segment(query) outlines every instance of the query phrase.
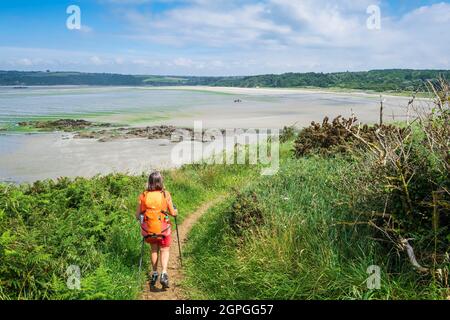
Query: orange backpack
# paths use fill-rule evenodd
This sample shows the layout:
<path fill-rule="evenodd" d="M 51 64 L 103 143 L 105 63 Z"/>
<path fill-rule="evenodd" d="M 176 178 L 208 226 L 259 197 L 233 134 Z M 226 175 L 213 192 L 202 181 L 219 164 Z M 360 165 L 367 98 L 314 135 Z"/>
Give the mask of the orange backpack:
<path fill-rule="evenodd" d="M 171 226 L 170 221 L 168 215 L 168 204 L 166 199 L 166 195 L 164 191 L 159 191 L 153 192 L 145 191 L 141 197 L 141 210 L 145 207 L 145 211 L 141 213 L 145 216 L 141 225 L 141 233 L 144 238 L 148 238 L 161 239 L 166 236 L 170 235 L 171 230 Z"/>

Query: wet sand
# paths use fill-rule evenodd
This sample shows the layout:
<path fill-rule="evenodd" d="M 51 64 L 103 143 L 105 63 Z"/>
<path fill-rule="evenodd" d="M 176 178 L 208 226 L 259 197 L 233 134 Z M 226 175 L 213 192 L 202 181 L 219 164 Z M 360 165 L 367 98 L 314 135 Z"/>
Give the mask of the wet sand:
<path fill-rule="evenodd" d="M 170 155 L 171 143 L 166 140 L 133 139 L 103 143 L 93 140 L 67 139 L 65 134 L 56 133 L 52 134 L 39 134 L 15 136 L 9 137 L 10 143 L 15 144 L 14 148 L 10 148 L 7 153 L 1 152 L 0 161 L 0 177 L 1 181 L 28 182 L 63 176 L 75 177 L 79 176 L 88 177 L 115 172 L 127 172 L 131 174 L 139 174 L 151 170 L 171 167 Z"/>
<path fill-rule="evenodd" d="M 188 106 L 180 112 L 170 112 L 170 119 L 151 120 L 147 124 L 155 125 L 161 124 L 192 128 L 195 121 L 202 121 L 205 128 L 281 128 L 286 125 L 307 126 L 312 121 L 321 121 L 324 116 L 334 117 L 340 115 L 347 117 L 354 113 L 361 122 L 373 123 L 379 120 L 379 95 L 359 92 L 351 93 L 298 89 L 266 89 L 187 87 L 172 87 L 168 88 L 140 88 L 139 90 L 180 90 L 224 93 L 229 96 L 224 102 L 208 104 L 207 100 L 198 106 Z M 174 144 L 167 140 L 132 139 L 103 142 L 92 140 L 73 139 L 70 135 L 59 133 L 48 134 L 0 136 L 0 181 L 31 182 L 36 180 L 64 176 L 74 177 L 81 176 L 87 177 L 114 172 L 125 172 L 137 174 L 155 169 L 171 168 L 175 166 L 170 156 Z M 408 97 L 385 96 L 385 121 L 405 120 Z M 105 116 L 96 119 L 108 122 L 112 119 L 119 122 L 129 117 L 128 113 L 117 113 L 112 116 Z M 148 120 L 143 119 L 138 125 L 146 125 Z M 235 103 L 236 98 L 243 102 Z"/>
<path fill-rule="evenodd" d="M 225 93 L 230 95 L 230 102 L 224 105 L 217 105 L 193 107 L 189 108 L 189 113 L 156 123 L 185 127 L 192 127 L 193 121 L 202 120 L 204 128 L 281 128 L 286 125 L 295 125 L 301 127 L 307 126 L 313 121 L 319 121 L 326 116 L 333 118 L 339 116 L 349 117 L 354 113 L 361 123 L 374 123 L 379 120 L 380 98 L 379 94 L 360 92 L 333 92 L 324 90 L 308 89 L 237 88 L 221 87 L 199 87 L 168 87 L 164 90 L 178 90 L 208 92 Z M 406 119 L 406 107 L 410 98 L 406 97 L 387 95 L 383 95 L 385 109 L 384 113 L 386 121 L 399 121 Z M 233 99 L 241 99 L 241 103 L 235 103 Z M 142 90 L 155 90 L 152 88 L 146 88 Z"/>
<path fill-rule="evenodd" d="M 148 139 L 142 138 L 118 140 L 102 142 L 92 139 L 75 139 L 72 135 L 61 133 L 51 133 L 49 134 L 15 135 L 3 136 L 3 143 L 0 147 L 0 181 L 15 183 L 33 182 L 37 180 L 55 179 L 61 177 L 90 177 L 112 173 L 125 173 L 136 175 L 153 171 L 174 168 L 187 163 L 191 163 L 212 156 L 214 152 L 214 146 L 222 146 L 220 141 L 207 142 L 203 143 L 196 141 L 196 146 L 201 145 L 201 149 L 193 150 L 191 141 L 181 142 L 181 145 L 166 139 Z"/>

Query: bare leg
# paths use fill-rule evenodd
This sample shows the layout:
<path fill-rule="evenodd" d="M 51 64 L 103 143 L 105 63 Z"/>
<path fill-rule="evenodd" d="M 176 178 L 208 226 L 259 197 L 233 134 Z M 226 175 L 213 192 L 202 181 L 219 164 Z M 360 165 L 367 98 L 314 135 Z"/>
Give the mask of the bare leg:
<path fill-rule="evenodd" d="M 157 244 L 153 244 L 152 242 L 151 247 L 151 252 L 152 268 L 155 273 L 157 270 L 158 261 L 158 257 L 159 245 Z"/>
<path fill-rule="evenodd" d="M 162 269 L 162 273 L 167 273 L 168 263 L 170 254 L 170 248 L 168 247 L 164 248 L 162 248 L 160 249 L 161 255 Z"/>

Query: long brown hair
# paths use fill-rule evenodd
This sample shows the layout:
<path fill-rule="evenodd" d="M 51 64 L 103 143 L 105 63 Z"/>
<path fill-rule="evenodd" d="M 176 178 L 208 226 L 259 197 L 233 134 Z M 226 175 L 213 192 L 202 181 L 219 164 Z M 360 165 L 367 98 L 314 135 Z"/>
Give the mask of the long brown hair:
<path fill-rule="evenodd" d="M 151 173 L 148 180 L 148 185 L 147 190 L 151 192 L 152 191 L 163 191 L 164 189 L 163 178 L 160 172 L 156 171 L 156 172 Z"/>

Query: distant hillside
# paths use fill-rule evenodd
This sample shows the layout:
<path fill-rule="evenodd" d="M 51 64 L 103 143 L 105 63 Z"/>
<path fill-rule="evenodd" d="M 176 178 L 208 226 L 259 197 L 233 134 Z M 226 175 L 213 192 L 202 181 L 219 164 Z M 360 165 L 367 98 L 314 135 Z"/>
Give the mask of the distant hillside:
<path fill-rule="evenodd" d="M 184 85 L 198 85 L 238 87 L 309 87 L 355 89 L 381 91 L 403 91 L 422 90 L 425 81 L 442 77 L 450 80 L 450 70 L 418 70 L 392 69 L 390 70 L 376 70 L 364 72 L 316 73 L 289 73 L 278 75 L 270 74 L 266 75 L 231 77 L 196 77 L 188 76 L 184 77 L 172 76 L 140 75 L 129 75 L 98 73 L 61 72 L 36 72 L 0 71 L 0 85 L 7 86 L 61 85 L 90 85 L 113 86 L 119 85 L 132 86 L 161 86 Z"/>
<path fill-rule="evenodd" d="M 256 87 L 308 87 L 331 88 L 358 89 L 380 91 L 407 91 L 424 89 L 423 85 L 426 80 L 436 79 L 441 76 L 450 79 L 450 70 L 373 70 L 375 71 L 361 72 L 321 73 L 288 73 L 280 75 L 265 75 L 236 78 L 222 78 L 214 82 L 214 85 L 221 86 Z"/>
<path fill-rule="evenodd" d="M 93 85 L 106 86 L 129 85 L 135 86 L 150 85 L 173 85 L 174 83 L 178 84 L 182 79 L 178 79 L 161 76 L 147 76 L 125 75 L 118 74 L 96 73 L 62 72 L 31 72 L 9 71 L 0 71 L 0 85 L 7 86 L 32 86 L 43 85 L 47 86 L 58 85 Z"/>

